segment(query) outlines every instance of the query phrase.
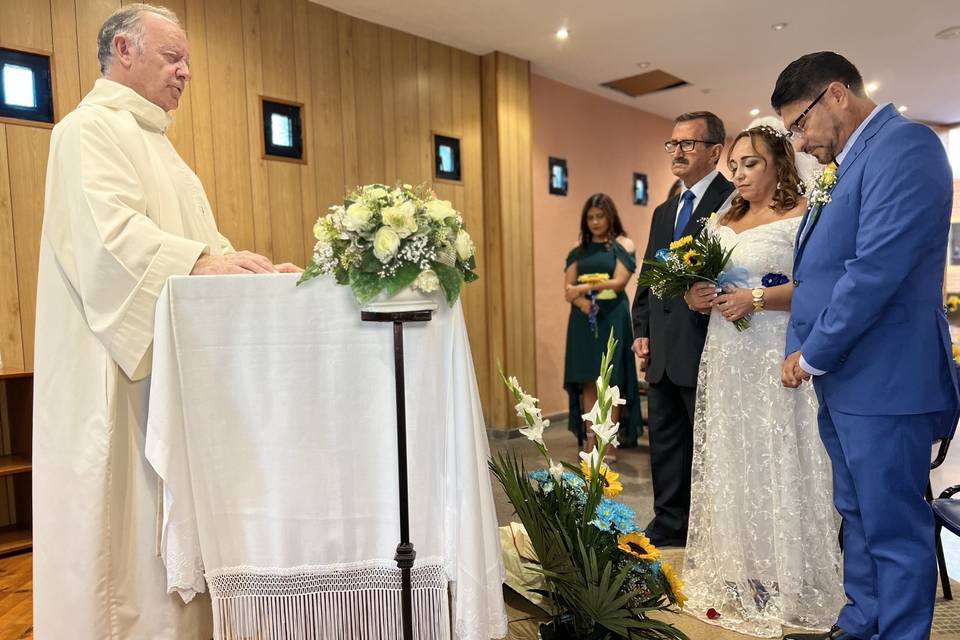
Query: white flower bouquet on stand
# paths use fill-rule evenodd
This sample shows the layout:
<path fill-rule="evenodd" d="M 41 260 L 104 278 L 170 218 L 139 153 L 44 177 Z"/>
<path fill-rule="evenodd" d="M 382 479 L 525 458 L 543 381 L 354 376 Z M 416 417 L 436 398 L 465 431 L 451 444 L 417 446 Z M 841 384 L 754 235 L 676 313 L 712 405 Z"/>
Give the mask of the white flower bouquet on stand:
<path fill-rule="evenodd" d="M 442 290 L 450 307 L 457 300 L 463 285 L 476 279 L 475 245 L 464 227 L 462 217 L 447 200 L 439 200 L 427 185 L 412 186 L 407 184 L 390 187 L 379 183 L 356 188 L 342 204 L 331 207 L 330 212 L 318 219 L 314 227 L 316 242 L 312 257 L 301 277 L 298 285 L 321 275 L 333 274 L 338 284 L 350 286 L 358 303 L 365 306 L 380 295 L 391 299 L 405 290 L 414 289 L 427 294 Z"/>

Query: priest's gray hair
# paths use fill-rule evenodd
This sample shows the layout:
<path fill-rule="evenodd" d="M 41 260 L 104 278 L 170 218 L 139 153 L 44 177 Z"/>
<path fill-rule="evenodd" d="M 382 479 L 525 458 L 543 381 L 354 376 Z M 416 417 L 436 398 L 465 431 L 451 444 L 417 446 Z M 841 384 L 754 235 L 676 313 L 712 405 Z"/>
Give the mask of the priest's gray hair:
<path fill-rule="evenodd" d="M 127 5 L 118 10 L 106 19 L 101 26 L 97 36 L 98 50 L 98 59 L 100 64 L 101 74 L 105 74 L 114 54 L 113 47 L 113 38 L 119 34 L 124 34 L 130 37 L 136 47 L 138 52 L 142 52 L 142 46 L 143 30 L 142 19 L 145 14 L 152 13 L 160 16 L 180 26 L 179 20 L 173 11 L 165 7 L 139 3 Z"/>

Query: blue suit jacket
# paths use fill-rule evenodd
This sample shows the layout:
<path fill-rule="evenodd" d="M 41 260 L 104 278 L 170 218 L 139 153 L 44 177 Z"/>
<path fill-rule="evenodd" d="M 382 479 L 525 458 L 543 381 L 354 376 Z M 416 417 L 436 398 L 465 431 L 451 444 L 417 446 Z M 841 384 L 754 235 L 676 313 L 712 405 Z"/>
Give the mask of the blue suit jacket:
<path fill-rule="evenodd" d="M 808 364 L 826 372 L 813 380 L 820 400 L 835 410 L 856 415 L 908 415 L 958 409 L 960 405 L 949 331 L 942 302 L 942 286 L 952 205 L 952 173 L 942 144 L 929 128 L 904 118 L 888 105 L 870 121 L 844 159 L 830 200 L 805 235 L 803 222 L 795 251 L 794 286 L 786 352 L 801 351 Z M 952 420 L 943 433 L 951 433 L 956 421 Z"/>

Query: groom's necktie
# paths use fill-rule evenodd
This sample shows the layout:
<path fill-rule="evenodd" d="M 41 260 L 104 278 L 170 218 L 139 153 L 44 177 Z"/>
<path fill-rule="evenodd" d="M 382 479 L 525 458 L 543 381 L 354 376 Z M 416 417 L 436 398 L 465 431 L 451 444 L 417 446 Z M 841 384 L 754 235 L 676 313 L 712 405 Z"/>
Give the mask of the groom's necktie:
<path fill-rule="evenodd" d="M 691 190 L 683 191 L 681 198 L 683 202 L 678 214 L 673 237 L 675 241 L 682 236 L 683 232 L 690 220 L 693 210 L 693 202 L 695 195 Z"/>

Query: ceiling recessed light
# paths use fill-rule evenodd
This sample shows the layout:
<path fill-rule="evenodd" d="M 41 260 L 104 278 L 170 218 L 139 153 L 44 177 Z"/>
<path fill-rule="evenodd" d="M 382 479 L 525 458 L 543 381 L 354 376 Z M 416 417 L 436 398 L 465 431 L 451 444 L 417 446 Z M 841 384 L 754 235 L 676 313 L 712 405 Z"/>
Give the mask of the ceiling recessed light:
<path fill-rule="evenodd" d="M 760 109 L 756 108 L 752 108 L 749 113 L 751 117 L 755 117 L 759 115 L 760 113 Z"/>
<path fill-rule="evenodd" d="M 871 82 L 867 84 L 866 83 L 865 88 L 868 94 L 875 93 L 878 89 L 880 85 L 876 82 Z"/>
<path fill-rule="evenodd" d="M 960 26 L 954 26 L 943 30 L 934 35 L 939 39 L 955 39 L 960 38 Z"/>
<path fill-rule="evenodd" d="M 645 61 L 643 62 L 639 62 L 638 61 L 637 66 L 642 69 L 646 69 L 650 67 L 652 63 Z"/>
<path fill-rule="evenodd" d="M 566 40 L 569 36 L 569 32 L 566 27 L 562 27 L 556 32 L 555 37 L 559 40 Z"/>
<path fill-rule="evenodd" d="M 771 24 L 771 29 L 775 30 L 776 31 L 783 31 L 788 25 L 788 23 L 784 22 L 780 22 L 772 25 Z"/>
<path fill-rule="evenodd" d="M 898 111 L 901 113 L 906 112 L 908 109 L 909 108 L 905 105 L 901 105 L 898 107 Z"/>

